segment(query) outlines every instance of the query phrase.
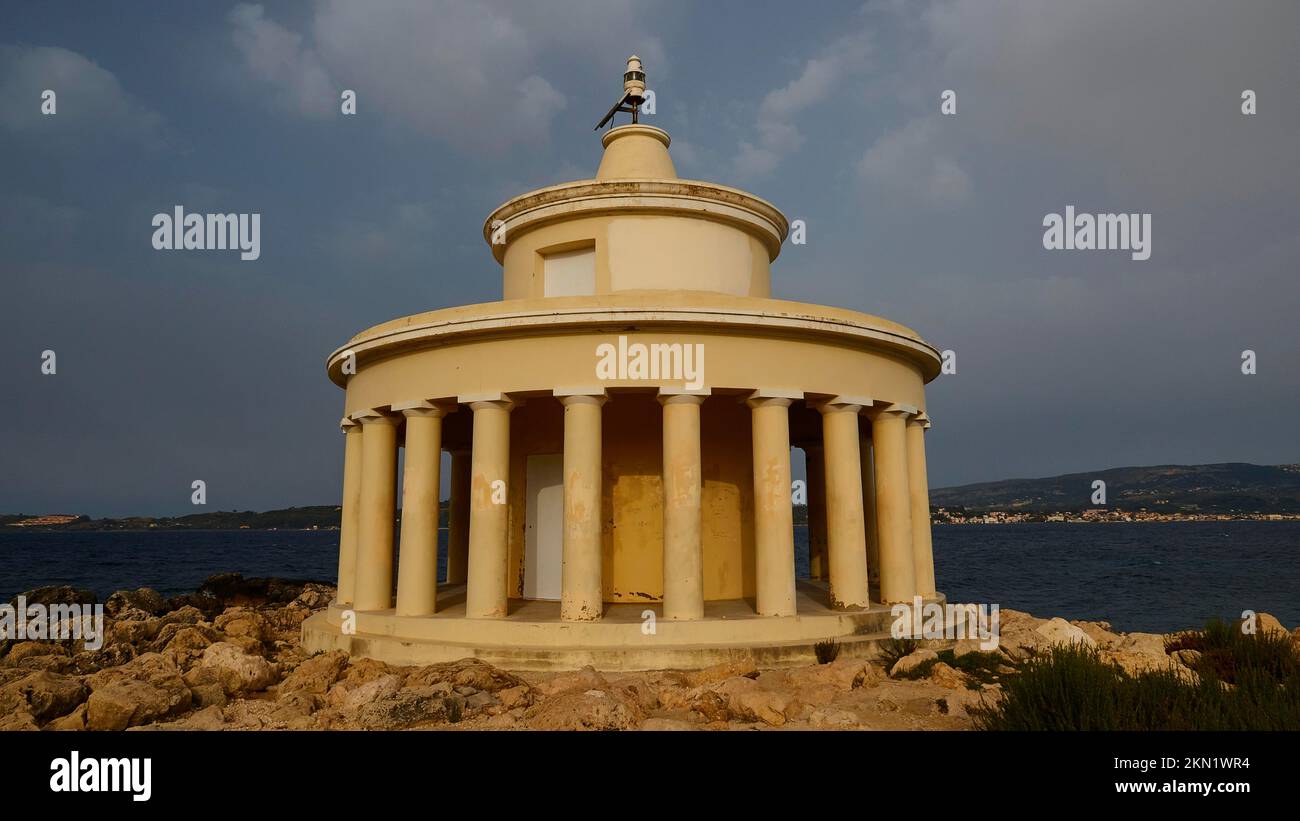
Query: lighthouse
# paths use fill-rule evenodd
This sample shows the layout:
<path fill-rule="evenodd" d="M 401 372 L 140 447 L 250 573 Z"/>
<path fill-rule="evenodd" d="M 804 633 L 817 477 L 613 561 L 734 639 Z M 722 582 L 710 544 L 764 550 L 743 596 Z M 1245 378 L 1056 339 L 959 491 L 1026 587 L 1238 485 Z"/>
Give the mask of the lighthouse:
<path fill-rule="evenodd" d="M 501 266 L 501 300 L 408 315 L 359 332 L 328 356 L 328 377 L 343 390 L 343 479 L 337 599 L 302 628 L 309 650 L 341 649 L 403 665 L 476 657 L 512 669 L 596 668 L 622 670 L 702 667 L 742 655 L 768 666 L 810 663 L 817 642 L 838 641 L 841 655 L 868 655 L 889 632 L 893 603 L 944 602 L 935 585 L 925 458 L 926 384 L 940 373 L 941 354 L 907 326 L 857 311 L 771 298 L 771 271 L 788 233 L 788 220 L 775 206 L 741 189 L 677 176 L 668 132 L 638 121 L 646 71 L 633 56 L 623 77 L 623 95 L 597 127 L 602 151 L 594 177 L 523 193 L 498 206 L 482 223 L 485 248 Z M 802 449 L 808 473 L 808 574 L 798 578 L 790 474 L 793 449 Z M 443 454 L 448 453 L 446 529 L 439 529 Z M 621 111 L 633 122 L 612 124 Z"/>

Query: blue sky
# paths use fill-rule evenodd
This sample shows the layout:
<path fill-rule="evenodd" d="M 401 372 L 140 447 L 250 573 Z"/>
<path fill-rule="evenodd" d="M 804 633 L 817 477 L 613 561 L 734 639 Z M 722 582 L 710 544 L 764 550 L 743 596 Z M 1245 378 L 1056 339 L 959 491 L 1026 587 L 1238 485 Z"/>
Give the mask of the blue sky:
<path fill-rule="evenodd" d="M 407 313 L 500 298 L 499 270 L 478 233 L 486 213 L 520 191 L 594 174 L 601 146 L 592 126 L 617 95 L 624 58 L 642 56 L 680 175 L 748 188 L 809 225 L 808 245 L 785 248 L 774 268 L 775 296 L 854 308 L 900 321 L 958 356 L 958 372 L 930 385 L 930 481 L 939 485 L 1155 463 L 1300 462 L 1300 363 L 1297 196 L 1300 191 L 1300 7 L 1293 3 L 1124 2 L 1020 3 L 981 0 L 893 3 L 480 2 L 432 0 L 384 3 L 0 4 L 0 378 L 7 418 L 0 428 L 0 512 L 188 513 L 191 480 L 208 482 L 210 509 L 330 503 L 339 496 L 341 392 L 324 378 L 323 357 L 361 328 Z M 189 210 L 262 213 L 262 257 L 153 251 L 151 217 L 180 203 Z M 1140 263 L 1125 253 L 1044 251 L 1042 217 L 1070 205 L 1084 211 L 1152 214 L 1153 256 Z M 338 92 L 357 90 L 358 116 L 339 114 Z M 57 89 L 58 114 L 40 114 L 40 92 Z M 938 114 L 943 89 L 957 91 L 957 115 Z M 1241 351 L 1258 352 L 1258 374 L 1240 374 Z M 1257 92 L 1258 114 L 1240 113 L 1241 90 Z M 58 374 L 40 374 L 40 353 L 55 350 Z"/>

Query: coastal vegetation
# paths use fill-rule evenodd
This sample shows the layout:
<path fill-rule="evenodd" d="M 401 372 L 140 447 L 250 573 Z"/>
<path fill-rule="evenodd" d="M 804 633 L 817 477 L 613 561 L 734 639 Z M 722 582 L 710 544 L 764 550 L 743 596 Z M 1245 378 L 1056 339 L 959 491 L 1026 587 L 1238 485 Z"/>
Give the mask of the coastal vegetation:
<path fill-rule="evenodd" d="M 1081 643 L 1056 645 L 1022 663 L 1017 674 L 1002 680 L 1002 696 L 969 709 L 976 728 L 993 730 L 1300 730 L 1300 661 L 1293 638 L 1282 631 L 1243 632 L 1238 625 L 1215 620 L 1202 629 L 1167 636 L 1165 650 L 1180 661 L 1158 668 L 1129 673 L 1094 647 Z"/>

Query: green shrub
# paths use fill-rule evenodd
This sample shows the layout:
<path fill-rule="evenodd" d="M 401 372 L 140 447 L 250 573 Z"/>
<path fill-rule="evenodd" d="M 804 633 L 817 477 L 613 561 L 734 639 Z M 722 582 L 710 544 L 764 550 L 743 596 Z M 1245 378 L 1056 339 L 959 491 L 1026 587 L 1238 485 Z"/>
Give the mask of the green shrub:
<path fill-rule="evenodd" d="M 997 730 L 1300 730 L 1300 665 L 1288 644 L 1286 657 L 1278 653 L 1277 642 L 1268 635 L 1243 636 L 1237 629 L 1212 622 L 1203 630 L 1183 634 L 1168 642 L 1172 649 L 1195 649 L 1202 653 L 1194 677 L 1177 667 L 1172 658 L 1169 668 L 1130 676 L 1116 665 L 1103 659 L 1097 649 L 1080 645 L 1060 645 L 1020 665 L 1018 674 L 1004 679 L 1002 698 L 984 702 L 970 711 L 977 728 Z"/>

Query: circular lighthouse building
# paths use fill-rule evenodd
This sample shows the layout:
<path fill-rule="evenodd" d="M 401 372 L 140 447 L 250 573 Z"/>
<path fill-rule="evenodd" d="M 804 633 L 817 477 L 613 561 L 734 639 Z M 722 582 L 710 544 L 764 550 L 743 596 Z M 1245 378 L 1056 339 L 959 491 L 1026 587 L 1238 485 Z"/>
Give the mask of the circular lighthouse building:
<path fill-rule="evenodd" d="M 770 271 L 789 229 L 776 207 L 742 190 L 676 176 L 665 131 L 636 122 L 603 132 L 603 154 L 595 177 L 521 194 L 487 216 L 482 237 L 502 268 L 503 300 L 405 316 L 358 333 L 328 358 L 328 376 L 345 391 L 343 496 L 337 601 L 303 625 L 308 649 L 340 649 L 394 663 L 423 664 L 474 656 L 514 670 L 580 667 L 627 670 L 700 667 L 744 655 L 765 666 L 810 663 L 818 641 L 838 640 L 841 655 L 865 654 L 890 631 L 890 603 L 938 600 L 931 546 L 925 451 L 925 385 L 941 370 L 938 352 L 905 326 L 851 310 L 771 299 Z M 808 578 L 797 577 L 791 472 L 792 447 L 807 459 Z M 443 451 L 449 453 L 449 505 L 440 517 Z M 639 99 L 631 91 L 619 110 L 635 113 Z"/>

